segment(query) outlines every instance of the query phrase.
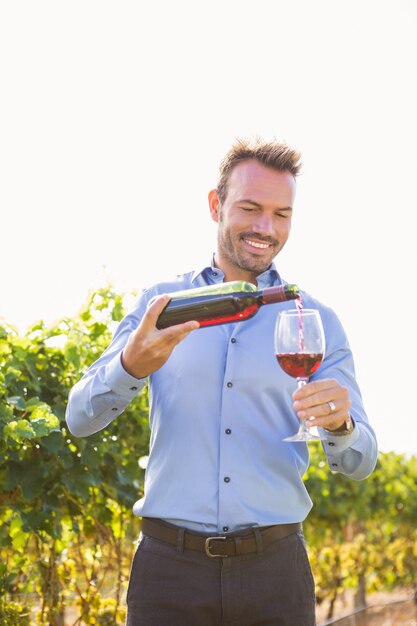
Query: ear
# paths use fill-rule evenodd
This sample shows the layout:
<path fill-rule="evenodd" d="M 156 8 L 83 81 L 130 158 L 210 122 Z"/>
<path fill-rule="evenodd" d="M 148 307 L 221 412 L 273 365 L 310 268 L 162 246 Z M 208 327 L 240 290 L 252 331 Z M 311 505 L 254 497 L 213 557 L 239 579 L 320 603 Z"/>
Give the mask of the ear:
<path fill-rule="evenodd" d="M 212 217 L 213 221 L 218 222 L 219 220 L 219 214 L 220 202 L 216 189 L 214 189 L 209 192 L 208 196 L 210 212 Z"/>

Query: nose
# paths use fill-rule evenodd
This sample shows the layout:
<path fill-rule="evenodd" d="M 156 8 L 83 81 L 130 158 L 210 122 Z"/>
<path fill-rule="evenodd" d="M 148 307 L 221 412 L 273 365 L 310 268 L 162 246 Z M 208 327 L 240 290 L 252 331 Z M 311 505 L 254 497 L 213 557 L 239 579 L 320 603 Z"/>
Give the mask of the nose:
<path fill-rule="evenodd" d="M 271 216 L 265 213 L 261 214 L 263 215 L 258 215 L 253 225 L 253 229 L 261 235 L 267 236 L 271 236 L 274 234 L 273 221 Z"/>

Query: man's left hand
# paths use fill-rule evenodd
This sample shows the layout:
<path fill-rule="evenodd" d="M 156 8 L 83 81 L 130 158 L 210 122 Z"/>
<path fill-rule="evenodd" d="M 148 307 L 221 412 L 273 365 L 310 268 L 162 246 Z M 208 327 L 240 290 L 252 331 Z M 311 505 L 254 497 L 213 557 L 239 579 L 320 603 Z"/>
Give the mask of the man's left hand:
<path fill-rule="evenodd" d="M 341 427 L 350 419 L 349 412 L 351 404 L 348 389 L 340 384 L 336 379 L 323 379 L 310 382 L 296 390 L 293 394 L 294 408 L 299 418 L 306 421 L 306 426 L 319 426 L 329 430 L 335 430 Z"/>

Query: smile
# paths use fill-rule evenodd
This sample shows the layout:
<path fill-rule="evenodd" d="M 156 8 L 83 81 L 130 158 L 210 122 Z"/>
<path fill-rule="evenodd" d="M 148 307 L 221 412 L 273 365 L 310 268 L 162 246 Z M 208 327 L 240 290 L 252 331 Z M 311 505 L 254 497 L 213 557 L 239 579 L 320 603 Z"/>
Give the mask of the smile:
<path fill-rule="evenodd" d="M 261 243 L 253 241 L 248 239 L 244 239 L 245 243 L 246 243 L 256 248 L 262 249 L 266 249 L 270 247 L 270 244 L 265 243 Z"/>

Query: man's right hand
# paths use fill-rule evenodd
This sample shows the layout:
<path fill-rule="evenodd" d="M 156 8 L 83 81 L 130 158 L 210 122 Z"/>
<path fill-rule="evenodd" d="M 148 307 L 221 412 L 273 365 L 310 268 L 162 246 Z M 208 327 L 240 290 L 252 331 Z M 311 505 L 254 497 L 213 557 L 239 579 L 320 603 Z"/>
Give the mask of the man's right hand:
<path fill-rule="evenodd" d="M 171 298 L 167 295 L 162 295 L 154 300 L 154 302 L 150 305 L 136 330 L 131 333 L 122 355 L 122 363 L 125 370 L 131 375 L 137 378 L 143 378 L 158 370 L 168 359 L 175 346 L 183 340 L 191 331 L 199 328 L 199 323 L 195 321 L 190 321 L 160 330 L 156 328 L 156 323 L 160 314 Z"/>

